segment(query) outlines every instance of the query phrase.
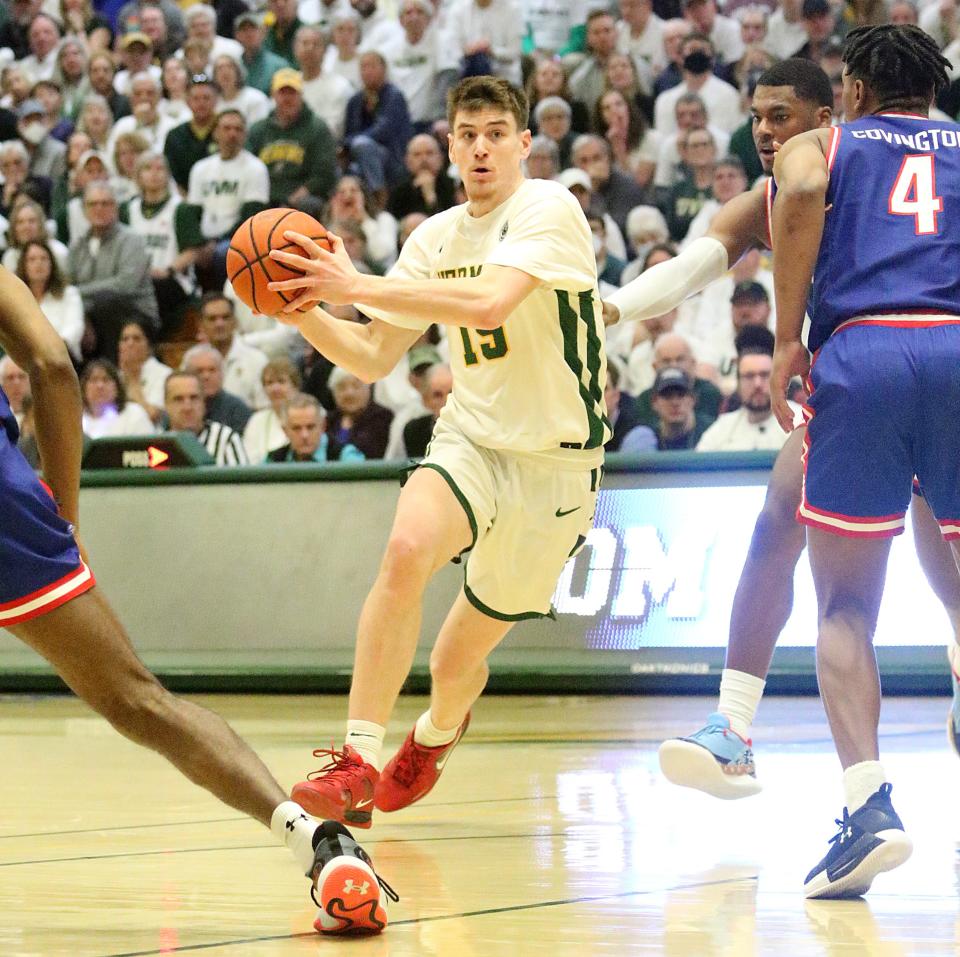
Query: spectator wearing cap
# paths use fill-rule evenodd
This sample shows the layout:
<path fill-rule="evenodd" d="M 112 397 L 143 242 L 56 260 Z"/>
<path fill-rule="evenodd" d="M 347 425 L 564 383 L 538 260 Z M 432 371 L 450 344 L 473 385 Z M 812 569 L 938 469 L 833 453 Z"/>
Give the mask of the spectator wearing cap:
<path fill-rule="evenodd" d="M 337 166 L 335 141 L 325 123 L 313 113 L 303 100 L 303 81 L 300 72 L 284 67 L 274 75 L 271 86 L 274 109 L 268 117 L 253 125 L 248 136 L 247 149 L 261 160 L 268 169 L 270 180 L 270 203 L 274 205 L 288 205 L 318 212 L 321 203 L 329 197 L 335 182 Z"/>
<path fill-rule="evenodd" d="M 114 123 L 108 139 L 106 151 L 109 156 L 113 154 L 117 137 L 126 132 L 138 132 L 143 136 L 151 150 L 162 151 L 167 134 L 175 123 L 160 111 L 161 91 L 160 81 L 150 72 L 141 72 L 131 77 L 131 101 L 132 115 L 121 118 Z"/>
<path fill-rule="evenodd" d="M 335 404 L 331 414 L 329 431 L 332 437 L 342 444 L 352 443 L 369 459 L 382 459 L 386 453 L 393 413 L 373 401 L 371 386 L 343 368 L 337 367 L 330 374 L 329 385 Z"/>
<path fill-rule="evenodd" d="M 163 148 L 172 176 L 182 194 L 187 193 L 192 167 L 216 151 L 217 146 L 214 140 L 214 128 L 217 116 L 216 110 L 219 91 L 211 77 L 196 75 L 191 80 L 187 93 L 187 103 L 192 115 L 191 120 L 174 127 L 167 133 Z"/>
<path fill-rule="evenodd" d="M 653 427 L 641 425 L 640 429 L 649 429 L 655 442 L 654 448 L 659 451 L 674 451 L 695 449 L 711 425 L 710 420 L 696 414 L 695 408 L 696 400 L 691 379 L 684 370 L 674 367 L 665 367 L 659 371 L 651 391 L 651 406 L 657 421 Z M 637 444 L 647 438 L 635 432 L 634 436 L 628 436 L 624 446 L 632 439 Z M 622 451 L 631 451 L 625 446 Z"/>
<path fill-rule="evenodd" d="M 547 96 L 540 100 L 534 109 L 533 114 L 538 131 L 538 136 L 547 137 L 555 143 L 559 151 L 559 160 L 561 168 L 566 168 L 570 162 L 571 151 L 576 135 L 572 130 L 572 108 L 568 101 L 559 96 Z"/>
<path fill-rule="evenodd" d="M 239 59 L 246 71 L 246 81 L 248 85 L 266 94 L 271 94 L 271 78 L 279 71 L 289 67 L 288 63 L 281 57 L 265 48 L 265 39 L 266 33 L 262 18 L 259 14 L 253 11 L 247 11 L 238 15 L 234 22 L 234 36 L 241 46 L 242 53 Z"/>
<path fill-rule="evenodd" d="M 606 140 L 593 134 L 584 134 L 575 139 L 571 149 L 571 158 L 574 166 L 587 173 L 590 179 L 595 202 L 601 202 L 603 210 L 616 222 L 622 240 L 626 226 L 626 219 L 631 209 L 639 205 L 645 205 L 649 198 L 648 193 L 628 175 L 613 167 L 611 149 Z M 616 251 L 610 241 L 608 230 L 608 248 L 616 255 Z"/>
<path fill-rule="evenodd" d="M 710 123 L 718 127 L 729 135 L 740 126 L 743 120 L 739 94 L 735 88 L 714 74 L 715 58 L 713 43 L 706 35 L 693 33 L 687 36 L 681 43 L 682 65 L 682 82 L 658 96 L 654 107 L 655 127 L 663 136 L 677 131 L 676 104 L 680 97 L 688 93 L 697 93 L 704 103 Z"/>
<path fill-rule="evenodd" d="M 689 338 L 674 332 L 669 332 L 658 337 L 654 346 L 652 362 L 655 382 L 658 374 L 668 368 L 681 369 L 690 382 L 694 398 L 694 409 L 696 416 L 708 426 L 717 418 L 723 399 L 721 392 L 709 381 L 696 375 L 697 362 Z M 639 394 L 636 399 L 639 421 L 656 430 L 658 418 L 653 404 L 654 392 L 652 385 Z"/>
<path fill-rule="evenodd" d="M 425 415 L 430 409 L 427 399 L 429 369 L 443 362 L 437 347 L 422 340 L 408 350 L 406 367 L 408 374 L 402 391 L 398 381 L 384 383 L 385 389 L 378 383 L 374 393 L 375 397 L 385 408 L 389 408 L 394 414 L 391 424 L 387 447 L 384 457 L 389 459 L 402 458 L 412 454 L 406 451 L 404 443 L 404 431 L 408 423 Z M 391 376 L 396 380 L 402 366 L 402 362 Z M 402 394 L 404 399 L 397 398 Z"/>
<path fill-rule="evenodd" d="M 577 200 L 586 215 L 594 210 L 594 195 L 592 181 L 590 175 L 582 169 L 575 167 L 571 167 L 562 171 L 557 177 L 557 181 L 571 192 Z M 606 233 L 606 242 L 608 251 L 619 258 L 626 260 L 627 252 L 623 236 L 617 224 L 608 212 L 602 211 L 602 207 L 598 206 L 597 210 L 602 212 Z"/>
<path fill-rule="evenodd" d="M 628 451 L 634 452 L 650 450 L 655 447 L 655 438 L 650 429 L 645 427 L 640 417 L 635 398 L 627 394 L 622 388 L 622 372 L 617 360 L 608 360 L 604 398 L 606 411 L 613 433 L 604 448 L 609 452 Z M 623 449 L 624 442 L 629 439 L 628 447 Z"/>
<path fill-rule="evenodd" d="M 208 67 L 218 56 L 226 54 L 239 58 L 243 52 L 243 46 L 236 40 L 217 34 L 217 14 L 212 6 L 201 2 L 187 8 L 183 14 L 187 32 L 184 45 L 190 41 L 200 41 L 208 46 Z"/>
<path fill-rule="evenodd" d="M 362 461 L 366 456 L 351 443 L 342 444 L 327 432 L 327 414 L 313 395 L 297 394 L 284 404 L 281 414 L 282 427 L 287 439 L 287 444 L 269 452 L 266 457 L 266 463 L 324 463 L 332 461 Z"/>
<path fill-rule="evenodd" d="M 608 59 L 617 52 L 618 38 L 616 21 L 613 15 L 606 9 L 596 9 L 588 15 L 586 23 L 586 36 L 587 56 L 574 70 L 570 76 L 569 85 L 573 96 L 585 103 L 591 111 L 591 121 L 595 120 L 593 112 L 599 99 L 607 87 L 606 71 Z"/>
<path fill-rule="evenodd" d="M 794 55 L 819 63 L 827 48 L 841 40 L 844 33 L 843 24 L 839 20 L 827 0 L 803 0 L 801 11 L 801 20 L 806 36 L 806 41 Z"/>
<path fill-rule="evenodd" d="M 740 60 L 744 52 L 744 43 L 742 39 L 740 26 L 735 19 L 718 14 L 716 0 L 682 0 L 681 4 L 684 18 L 690 25 L 692 32 L 708 37 L 719 60 L 726 64 L 732 64 Z"/>
<path fill-rule="evenodd" d="M 410 420 L 404 427 L 402 433 L 403 456 L 409 458 L 421 458 L 425 456 L 438 418 L 453 388 L 453 379 L 450 367 L 442 362 L 429 366 L 425 376 L 425 388 L 423 402 L 429 413 Z"/>
<path fill-rule="evenodd" d="M 44 13 L 40 13 L 31 20 L 28 30 L 29 55 L 19 61 L 19 65 L 24 69 L 32 83 L 53 78 L 55 74 L 58 49 L 61 37 L 60 27 L 53 18 Z"/>
<path fill-rule="evenodd" d="M 407 145 L 404 159 L 407 176 L 391 190 L 388 198 L 387 209 L 398 221 L 411 213 L 419 212 L 429 216 L 454 206 L 454 186 L 444 167 L 444 160 L 437 142 L 433 135 L 422 133 L 412 137 Z"/>
<path fill-rule="evenodd" d="M 43 103 L 36 99 L 29 99 L 21 104 L 17 112 L 17 129 L 20 140 L 25 147 L 28 155 L 28 169 L 30 176 L 45 179 L 51 183 L 65 173 L 66 165 L 66 145 L 52 137 L 46 122 L 46 111 Z M 49 193 L 44 207 L 49 208 Z"/>
<path fill-rule="evenodd" d="M 317 116 L 326 123 L 335 140 L 339 141 L 343 136 L 347 103 L 355 90 L 345 78 L 335 73 L 323 72 L 323 62 L 327 47 L 326 38 L 317 26 L 300 26 L 294 38 L 294 56 L 299 64 L 303 80 L 303 100 Z"/>
<path fill-rule="evenodd" d="M 736 345 L 737 335 L 747 327 L 754 326 L 768 330 L 771 322 L 771 303 L 768 290 L 757 280 L 745 280 L 735 284 L 730 301 L 730 322 L 723 321 L 710 341 L 703 357 L 704 362 L 716 368 L 719 379 L 719 387 L 724 394 L 730 394 L 736 389 L 736 367 L 738 351 Z"/>
<path fill-rule="evenodd" d="M 264 40 L 264 49 L 283 59 L 289 67 L 300 68 L 294 54 L 294 38 L 298 29 L 305 24 L 297 16 L 297 0 L 268 0 L 267 9 L 272 22 L 266 32 Z"/>
<path fill-rule="evenodd" d="M 159 326 L 158 309 L 150 273 L 151 263 L 144 239 L 118 220 L 118 205 L 115 193 L 109 183 L 96 180 L 84 188 L 83 203 L 90 229 L 71 243 L 69 250 L 69 272 L 83 300 L 86 323 L 96 343 L 96 355 L 116 361 L 120 332 L 124 323 L 132 319 L 140 320 L 153 331 Z M 87 351 L 91 351 L 91 335 L 86 337 Z"/>
<path fill-rule="evenodd" d="M 447 36 L 451 47 L 461 54 L 460 69 L 462 76 L 495 74 L 518 86 L 522 84 L 521 58 L 523 30 L 523 15 L 514 0 L 453 0 L 449 11 Z"/>
<path fill-rule="evenodd" d="M 414 128 L 418 132 L 428 132 L 434 121 L 444 117 L 447 92 L 456 78 L 456 64 L 443 48 L 443 39 L 432 23 L 434 10 L 430 0 L 402 0 L 398 16 L 403 33 L 383 48 L 391 80 L 402 92 L 407 102 Z"/>
<path fill-rule="evenodd" d="M 757 349 L 745 349 L 738 358 L 736 365 L 737 395 L 741 406 L 735 411 L 722 414 L 704 434 L 697 446 L 697 451 L 733 451 L 780 450 L 787 437 L 772 414 L 770 388 L 772 357 L 768 352 Z M 799 407 L 791 403 L 794 412 L 799 414 Z"/>
<path fill-rule="evenodd" d="M 138 74 L 146 71 L 159 82 L 162 78 L 162 68 L 154 62 L 154 53 L 152 40 L 139 29 L 124 34 L 120 41 L 120 55 L 123 66 L 113 78 L 113 87 L 116 92 L 129 99 L 131 92 L 131 79 Z"/>
<path fill-rule="evenodd" d="M 360 70 L 362 89 L 349 100 L 347 105 L 344 141 L 350 157 L 352 169 L 363 179 L 367 186 L 379 199 L 381 208 L 387 197 L 387 190 L 398 183 L 404 176 L 404 157 L 412 132 L 409 110 L 402 92 L 387 80 L 387 65 L 383 55 L 375 51 L 367 51 L 360 56 Z"/>
<path fill-rule="evenodd" d="M 551 180 L 556 179 L 561 169 L 559 148 L 556 142 L 541 134 L 532 137 L 530 151 L 525 163 L 525 173 L 527 178 Z"/>
<path fill-rule="evenodd" d="M 717 155 L 716 145 L 710 132 L 705 129 L 691 129 L 682 134 L 678 141 L 681 156 L 688 172 L 686 177 L 669 189 L 663 208 L 673 242 L 680 242 L 686 237 L 690 224 L 713 195 L 713 186 Z"/>

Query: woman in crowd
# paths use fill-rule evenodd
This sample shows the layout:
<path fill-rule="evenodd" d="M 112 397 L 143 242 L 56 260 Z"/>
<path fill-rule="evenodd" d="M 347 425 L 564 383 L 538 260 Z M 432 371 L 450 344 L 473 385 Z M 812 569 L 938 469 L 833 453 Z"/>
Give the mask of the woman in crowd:
<path fill-rule="evenodd" d="M 82 299 L 77 288 L 68 284 L 49 246 L 44 241 L 32 240 L 24 243 L 15 274 L 27 285 L 43 313 L 66 344 L 75 361 L 81 361 L 81 342 L 84 332 L 84 315 Z"/>
<path fill-rule="evenodd" d="M 113 114 L 106 98 L 98 94 L 88 94 L 84 100 L 77 123 L 77 129 L 87 134 L 90 139 L 93 149 L 100 151 L 106 150 L 114 120 Z"/>
<path fill-rule="evenodd" d="M 110 360 L 96 359 L 88 363 L 79 378 L 83 405 L 82 424 L 83 432 L 92 439 L 115 436 L 151 434 L 156 431 L 145 410 L 135 402 L 127 400 L 126 391 L 117 368 Z"/>
<path fill-rule="evenodd" d="M 382 211 L 375 217 L 371 215 L 367 198 L 359 179 L 351 174 L 340 178 L 331 196 L 326 215 L 326 222 L 354 223 L 362 229 L 366 242 L 367 257 L 386 267 L 391 266 L 396 256 L 398 227 L 395 218 L 388 212 Z"/>
<path fill-rule="evenodd" d="M 57 57 L 57 64 L 54 78 L 60 83 L 63 99 L 63 116 L 76 123 L 83 101 L 83 97 L 87 89 L 86 75 L 87 63 L 87 51 L 82 41 L 74 37 L 68 37 L 61 42 Z"/>
<path fill-rule="evenodd" d="M 141 322 L 131 320 L 122 327 L 118 344 L 118 359 L 119 369 L 128 400 L 136 403 L 145 410 L 152 423 L 158 426 L 164 413 L 164 391 L 166 379 L 173 370 L 154 357 L 151 341 L 147 330 Z"/>
<path fill-rule="evenodd" d="M 59 19 L 62 25 L 65 37 L 77 40 L 91 53 L 98 51 L 109 51 L 113 41 L 113 30 L 108 19 L 94 11 L 91 0 L 59 0 Z"/>
<path fill-rule="evenodd" d="M 263 462 L 268 453 L 288 444 L 289 440 L 283 429 L 281 418 L 284 405 L 299 391 L 301 384 L 300 374 L 289 359 L 280 358 L 272 360 L 265 365 L 261 374 L 261 381 L 270 403 L 268 407 L 255 412 L 244 429 L 243 440 L 249 461 L 255 464 Z"/>
<path fill-rule="evenodd" d="M 256 122 L 266 117 L 272 108 L 272 102 L 262 91 L 246 85 L 246 70 L 241 63 L 229 55 L 220 55 L 214 62 L 213 78 L 220 91 L 220 97 L 217 107 L 218 112 L 228 109 L 238 109 L 246 118 L 248 129 Z"/>
<path fill-rule="evenodd" d="M 119 134 L 114 143 L 112 159 L 115 174 L 112 180 L 119 204 L 126 203 L 139 193 L 136 179 L 136 171 L 139 158 L 148 150 L 149 145 L 144 137 L 136 131 Z"/>
<path fill-rule="evenodd" d="M 532 113 L 532 125 L 537 125 L 540 134 L 555 142 L 559 151 L 561 170 L 570 166 L 570 156 L 573 142 L 577 135 L 571 128 L 572 118 L 572 110 L 568 101 L 558 96 L 550 96 L 540 100 Z"/>
<path fill-rule="evenodd" d="M 21 258 L 22 251 L 28 242 L 36 241 L 46 244 L 51 251 L 61 272 L 67 274 L 68 248 L 57 239 L 48 235 L 47 222 L 41 206 L 29 197 L 23 196 L 15 201 L 10 215 L 7 248 L 2 257 L 2 265 L 12 272 L 16 272 Z"/>
<path fill-rule="evenodd" d="M 615 53 L 609 57 L 606 67 L 606 88 L 619 90 L 630 103 L 634 104 L 646 120 L 649 126 L 653 119 L 653 99 L 645 93 L 637 68 L 636 61 L 627 54 Z"/>
<path fill-rule="evenodd" d="M 545 58 L 538 62 L 526 85 L 531 114 L 531 118 L 537 104 L 545 98 L 556 96 L 566 101 L 571 109 L 571 128 L 576 134 L 589 131 L 589 113 L 586 105 L 581 101 L 574 98 L 569 88 L 567 76 L 560 64 L 553 59 Z M 531 132 L 539 132 L 534 119 L 531 123 Z"/>
<path fill-rule="evenodd" d="M 329 418 L 328 433 L 341 445 L 353 444 L 369 459 L 382 459 L 386 453 L 393 413 L 372 400 L 372 387 L 344 369 L 337 367 L 331 372 L 328 384 L 333 396 L 335 406 Z"/>
<path fill-rule="evenodd" d="M 175 125 L 187 122 L 192 119 L 192 114 L 186 102 L 186 92 L 189 85 L 189 76 L 187 66 L 183 60 L 176 56 L 170 56 L 164 62 L 162 68 L 162 98 L 157 110 Z"/>
<path fill-rule="evenodd" d="M 634 177 L 640 186 L 647 187 L 652 180 L 657 162 L 661 139 L 660 135 L 648 125 L 634 102 L 628 99 L 621 90 L 609 89 L 597 100 L 595 132 L 606 139 L 612 149 L 614 164 L 624 172 Z"/>

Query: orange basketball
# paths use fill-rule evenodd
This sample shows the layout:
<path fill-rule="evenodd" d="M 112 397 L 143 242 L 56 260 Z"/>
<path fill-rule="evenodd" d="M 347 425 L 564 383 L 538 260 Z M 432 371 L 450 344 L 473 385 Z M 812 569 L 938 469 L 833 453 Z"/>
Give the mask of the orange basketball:
<path fill-rule="evenodd" d="M 306 235 L 325 248 L 330 249 L 324 227 L 311 216 L 301 211 L 289 208 L 273 208 L 259 212 L 240 225 L 232 237 L 226 260 L 227 274 L 238 297 L 255 312 L 270 315 L 278 314 L 286 304 L 296 299 L 301 293 L 296 290 L 275 292 L 266 288 L 269 282 L 290 279 L 303 274 L 270 258 L 269 252 L 274 249 L 305 255 L 300 246 L 283 238 L 285 231 L 292 230 Z"/>

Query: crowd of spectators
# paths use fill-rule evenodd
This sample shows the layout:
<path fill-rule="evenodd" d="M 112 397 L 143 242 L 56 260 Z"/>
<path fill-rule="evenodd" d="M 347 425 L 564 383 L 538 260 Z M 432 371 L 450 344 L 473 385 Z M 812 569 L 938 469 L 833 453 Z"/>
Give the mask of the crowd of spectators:
<path fill-rule="evenodd" d="M 293 328 L 253 314 L 234 296 L 225 265 L 229 238 L 245 217 L 268 206 L 291 206 L 310 212 L 341 236 L 358 269 L 382 275 L 422 219 L 464 200 L 457 171 L 447 163 L 445 93 L 461 76 L 494 73 L 526 87 L 534 142 L 525 170 L 530 177 L 557 179 L 577 197 L 592 230 L 602 295 L 668 258 L 707 230 L 720 205 L 752 186 L 761 173 L 751 133 L 750 102 L 758 77 L 776 61 L 798 55 L 818 62 L 833 80 L 839 121 L 840 43 L 850 27 L 878 22 L 919 23 L 960 67 L 956 0 L 364 0 L 11 0 L 0 7 L 0 247 L 3 265 L 19 274 L 64 340 L 81 374 L 85 432 L 92 438 L 172 429 L 193 432 L 220 464 L 398 458 L 421 455 L 451 386 L 448 342 L 442 330 L 431 328 L 387 379 L 371 387 L 312 351 Z M 609 329 L 610 377 L 605 400 L 614 429 L 611 451 L 776 448 L 784 439 L 769 411 L 769 371 L 775 318 L 768 254 L 756 249 L 699 296 L 654 321 Z M 22 373 L 5 357 L 0 376 L 30 446 L 30 396 Z M 955 117 L 960 108 L 960 81 L 943 93 L 937 115 Z M 340 319 L 364 322 L 352 307 L 334 307 Z"/>

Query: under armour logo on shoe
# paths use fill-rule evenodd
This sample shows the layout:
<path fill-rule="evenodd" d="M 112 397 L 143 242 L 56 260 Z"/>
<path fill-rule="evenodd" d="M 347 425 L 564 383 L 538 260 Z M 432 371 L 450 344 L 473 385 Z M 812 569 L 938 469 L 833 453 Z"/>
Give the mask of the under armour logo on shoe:
<path fill-rule="evenodd" d="M 368 881 L 365 881 L 357 886 L 352 878 L 345 881 L 343 893 L 347 894 L 356 891 L 362 895 L 366 895 L 370 885 Z"/>

